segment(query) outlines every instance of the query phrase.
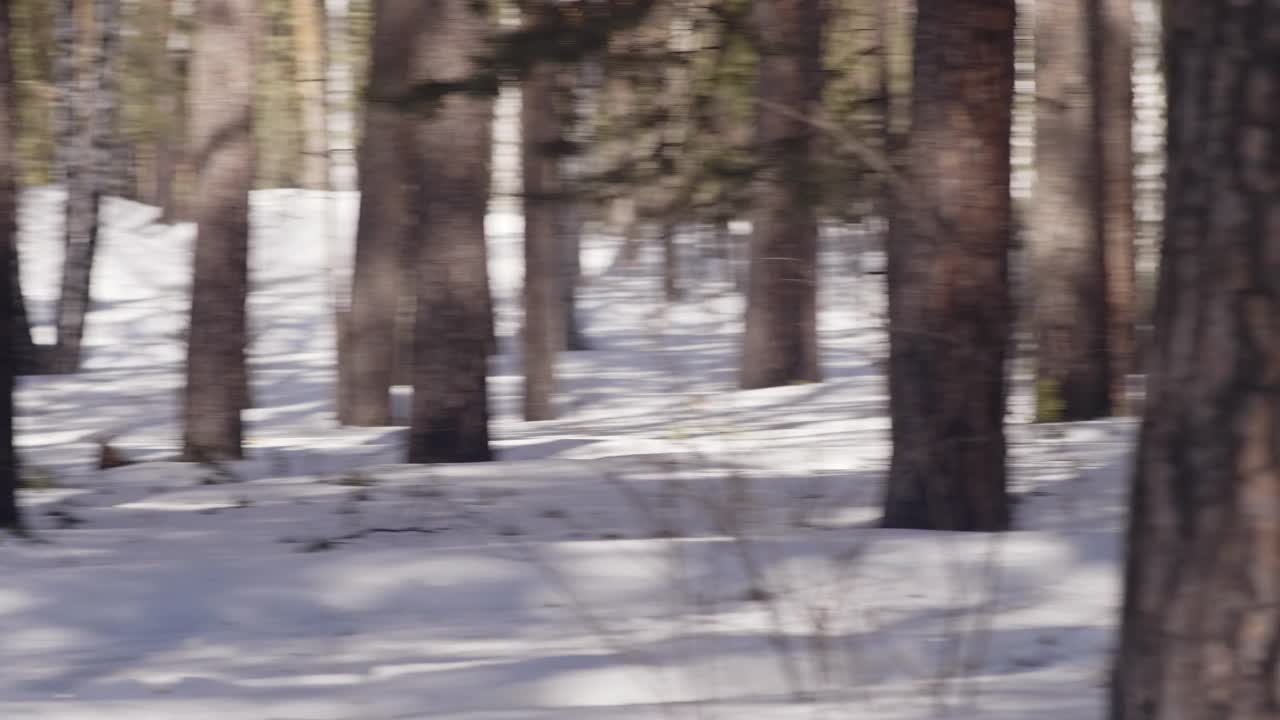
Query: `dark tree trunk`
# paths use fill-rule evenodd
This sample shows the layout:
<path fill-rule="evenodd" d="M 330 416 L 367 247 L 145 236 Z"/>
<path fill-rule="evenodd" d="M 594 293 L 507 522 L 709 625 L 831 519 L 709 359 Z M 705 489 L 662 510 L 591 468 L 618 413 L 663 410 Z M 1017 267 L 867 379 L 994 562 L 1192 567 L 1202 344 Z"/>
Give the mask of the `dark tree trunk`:
<path fill-rule="evenodd" d="M 678 248 L 676 240 L 676 228 L 671 222 L 665 222 L 660 225 L 661 242 L 663 254 L 663 297 L 668 302 L 675 302 L 680 300 L 682 296 L 680 285 L 680 269 Z"/>
<path fill-rule="evenodd" d="M 1280 552 L 1280 389 L 1277 385 L 1280 305 L 1280 32 L 1280 6 L 1260 0 L 1229 3 L 1204 0 L 1174 0 L 1166 5 L 1166 57 L 1169 117 L 1165 229 L 1149 389 L 1132 492 L 1122 629 L 1111 689 L 1112 720 L 1272 720 L 1280 714 Z"/>
<path fill-rule="evenodd" d="M 198 172 L 194 209 L 197 231 L 188 354 L 185 411 L 184 458 L 197 461 L 237 459 L 243 457 L 241 412 L 248 404 L 248 377 L 246 364 L 249 214 L 249 195 L 254 178 L 255 156 L 252 140 L 255 0 L 204 0 L 198 9 L 192 61 L 192 152 Z"/>
<path fill-rule="evenodd" d="M 488 429 L 487 366 L 489 338 L 487 269 L 485 263 L 485 220 L 489 195 L 493 100 L 456 93 L 445 98 L 428 117 L 414 120 L 415 172 L 418 182 L 416 229 L 417 268 L 415 325 L 414 392 L 408 461 L 421 463 L 486 461 L 492 459 Z M 487 17 L 467 0 L 445 0 L 429 6 L 421 15 L 417 80 L 456 81 L 472 74 L 471 52 L 485 43 L 489 33 Z"/>
<path fill-rule="evenodd" d="M 562 325 L 564 332 L 563 349 L 570 351 L 588 351 L 589 346 L 582 331 L 578 315 L 576 298 L 581 276 L 581 265 L 580 260 L 582 225 L 581 210 L 573 197 L 566 197 L 560 207 L 558 236 L 560 241 L 561 257 L 560 280 L 561 304 L 563 315 Z"/>
<path fill-rule="evenodd" d="M 10 39 L 10 11 L 8 3 L 0 3 L 0 269 L 0 298 L 12 297 L 16 290 L 12 283 L 14 276 L 7 268 L 16 267 L 16 164 L 14 154 L 16 112 Z M 16 493 L 19 482 L 18 462 L 14 446 L 14 380 L 19 360 L 15 318 L 10 315 L 16 305 L 10 302 L 0 303 L 0 528 L 17 529 L 21 523 Z"/>
<path fill-rule="evenodd" d="M 365 105 L 365 127 L 359 165 L 361 197 L 352 288 L 350 338 L 351 415 L 340 419 L 345 425 L 378 426 L 391 424 L 390 395 L 395 363 L 397 315 L 400 301 L 403 248 L 409 228 L 409 165 L 405 150 L 409 145 L 408 120 L 404 111 L 391 102 L 408 88 L 408 60 L 412 56 L 416 27 L 413 23 L 422 3 L 415 0 L 377 0 L 374 9 L 374 32 L 369 79 L 369 101 Z"/>
<path fill-rule="evenodd" d="M 920 0 L 916 22 L 912 122 L 905 152 L 908 191 L 896 196 L 889 249 L 890 351 L 889 374 L 893 449 L 883 520 L 885 526 L 958 530 L 1002 530 L 1009 526 L 1003 423 L 1005 411 L 1005 358 L 1010 326 L 1008 255 L 1011 233 L 1010 162 L 1015 0 Z"/>
<path fill-rule="evenodd" d="M 821 380 L 817 335 L 817 264 L 816 173 L 812 162 L 813 128 L 801 118 L 817 107 L 822 95 L 822 16 L 820 0 L 755 0 L 756 25 L 763 48 L 759 65 L 757 129 L 765 171 L 757 181 L 744 336 L 739 381 L 745 389 Z"/>
<path fill-rule="evenodd" d="M 1095 36 L 1094 67 L 1097 94 L 1097 146 L 1100 150 L 1102 179 L 1098 186 L 1102 195 L 1100 211 L 1101 231 L 1106 269 L 1108 313 L 1108 367 L 1110 378 L 1110 409 L 1113 414 L 1127 414 L 1130 410 L 1128 395 L 1128 376 L 1137 370 L 1135 358 L 1137 301 L 1135 255 L 1136 224 L 1134 203 L 1133 108 L 1132 66 L 1133 62 L 1133 0 L 1091 0 L 1097 4 L 1093 9 L 1093 32 Z"/>
<path fill-rule="evenodd" d="M 1107 283 L 1100 213 L 1102 160 L 1096 143 L 1097 101 L 1094 78 L 1090 4 L 1097 0 L 1078 2 L 1042 2 L 1036 4 L 1036 149 L 1031 250 L 1037 359 L 1036 416 L 1043 421 L 1091 419 L 1109 414 L 1111 389 L 1107 340 L 1108 322 Z"/>
<path fill-rule="evenodd" d="M 560 190 L 558 160 L 550 151 L 560 132 L 554 100 L 556 69 L 547 63 L 540 63 L 528 73 L 522 86 L 522 150 L 525 233 L 525 258 L 523 356 L 525 380 L 523 411 L 525 420 L 546 420 L 554 418 L 555 362 L 558 348 L 563 344 L 562 313 L 558 283 L 560 272 L 560 249 L 557 237 L 557 206 Z M 537 8 L 531 10 L 530 24 L 538 22 Z"/>

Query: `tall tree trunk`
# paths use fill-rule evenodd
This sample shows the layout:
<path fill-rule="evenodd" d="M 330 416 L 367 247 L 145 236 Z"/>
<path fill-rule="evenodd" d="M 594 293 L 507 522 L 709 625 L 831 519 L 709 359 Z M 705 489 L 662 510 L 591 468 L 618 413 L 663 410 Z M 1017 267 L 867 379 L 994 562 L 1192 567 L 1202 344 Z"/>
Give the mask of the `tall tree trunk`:
<path fill-rule="evenodd" d="M 91 290 L 92 263 L 97 239 L 98 194 L 94 182 L 92 124 L 87 116 L 89 83 L 78 70 L 78 33 L 76 23 L 76 5 L 74 0 L 63 0 L 56 28 L 58 51 L 56 78 L 59 84 L 59 161 L 66 197 L 64 254 L 60 295 L 56 309 L 57 346 L 51 358 L 54 371 L 65 373 L 76 372 L 81 360 L 81 346 Z"/>
<path fill-rule="evenodd" d="M 1280 267 L 1280 6 L 1260 0 L 1228 3 L 1205 0 L 1174 0 L 1166 4 L 1166 57 L 1168 85 L 1168 172 L 1164 240 L 1156 314 L 1155 349 L 1149 368 L 1148 395 L 1132 492 L 1121 638 L 1111 685 L 1112 720 L 1273 720 L 1280 706 L 1280 610 L 1280 394 L 1276 382 L 1280 368 Z"/>
<path fill-rule="evenodd" d="M 301 179 L 302 188 L 315 190 L 328 189 L 328 171 L 325 92 L 326 85 L 324 0 L 292 0 L 292 18 L 294 26 L 294 47 L 297 79 L 300 93 L 303 164 Z"/>
<path fill-rule="evenodd" d="M 1037 354 L 1037 418 L 1046 421 L 1091 419 L 1109 414 L 1111 390 L 1107 339 L 1108 327 L 1107 280 L 1100 214 L 1102 161 L 1096 144 L 1098 108 L 1093 71 L 1093 36 L 1089 5 L 1097 0 L 1078 2 L 1036 2 L 1036 151 L 1031 252 L 1035 310 L 1034 319 Z"/>
<path fill-rule="evenodd" d="M 162 86 L 164 95 L 159 104 L 167 112 L 164 125 L 157 140 L 155 158 L 155 200 L 161 211 L 161 222 L 174 222 L 183 216 L 178 189 L 179 170 L 186 156 L 187 98 L 188 52 L 185 48 L 184 32 L 179 26 L 175 4 L 170 0 L 162 0 L 164 16 L 162 32 L 165 39 L 163 56 L 157 60 L 160 64 L 159 72 L 164 79 Z"/>
<path fill-rule="evenodd" d="M 583 228 L 583 211 L 580 187 L 583 175 L 583 161 L 574 154 L 560 159 L 561 169 L 562 191 L 557 214 L 557 233 L 560 243 L 560 304 L 563 314 L 562 327 L 564 336 L 562 348 L 569 351 L 583 351 L 589 348 L 578 317 L 577 296 L 581 278 L 581 243 Z M 564 67 L 560 77 L 560 88 L 566 107 L 559 115 L 567 119 L 567 126 L 561 129 L 562 136 L 578 145 L 588 141 L 582 130 L 585 125 L 584 116 L 588 111 L 590 91 L 584 78 L 589 71 L 588 60 Z"/>
<path fill-rule="evenodd" d="M 570 351 L 581 351 L 588 350 L 589 346 L 582 332 L 577 307 L 577 293 L 581 276 L 581 264 L 580 260 L 582 227 L 582 211 L 576 199 L 572 197 L 565 197 L 559 209 L 557 234 L 560 241 L 561 260 L 559 284 L 561 295 L 561 307 L 563 314 L 562 328 L 564 332 L 563 349 Z"/>
<path fill-rule="evenodd" d="M 1136 339 L 1137 287 L 1135 259 L 1136 232 L 1133 139 L 1133 86 L 1132 82 L 1134 22 L 1132 0 L 1090 0 L 1097 5 L 1092 9 L 1095 49 L 1093 53 L 1097 107 L 1098 139 L 1095 144 L 1100 150 L 1102 180 L 1098 185 L 1101 195 L 1100 220 L 1106 270 L 1108 317 L 1107 347 L 1110 379 L 1110 410 L 1117 415 L 1129 413 L 1128 376 L 1136 370 Z"/>
<path fill-rule="evenodd" d="M 561 299 L 558 283 L 560 271 L 559 244 L 557 237 L 557 207 L 560 191 L 559 162 L 549 151 L 561 133 L 554 101 L 556 68 L 544 61 L 529 71 L 522 86 L 522 158 L 525 235 L 525 259 L 523 357 L 525 379 L 523 408 L 524 418 L 531 421 L 555 418 L 555 359 L 563 338 Z M 531 25 L 539 22 L 539 9 L 535 6 L 526 22 Z"/>
<path fill-rule="evenodd" d="M 822 17 L 820 0 L 755 0 L 756 25 L 763 48 L 759 64 L 757 131 L 766 170 L 757 183 L 747 298 L 747 306 L 739 382 L 746 389 L 821 380 L 817 333 L 817 188 L 812 160 L 813 128 L 798 116 L 815 110 L 821 99 L 822 75 L 821 27 Z"/>
<path fill-rule="evenodd" d="M 663 266 L 662 279 L 664 300 L 668 302 L 675 302 L 680 300 L 682 296 L 680 285 L 680 268 L 678 246 L 676 239 L 677 227 L 671 219 L 665 219 L 659 224 L 659 229 L 663 258 Z"/>
<path fill-rule="evenodd" d="M 235 459 L 243 457 L 241 412 L 247 405 L 248 374 L 246 365 L 249 214 L 249 194 L 254 180 L 255 160 L 252 127 L 253 113 L 255 0 L 202 0 L 198 10 L 192 61 L 192 153 L 199 171 L 194 206 L 197 231 L 191 317 L 189 329 L 185 410 L 184 456 L 190 460 L 207 461 Z"/>
<path fill-rule="evenodd" d="M 377 0 L 374 9 L 374 32 L 369 79 L 369 100 L 365 105 L 365 128 L 359 166 L 361 197 L 353 278 L 349 342 L 351 354 L 350 393 L 350 416 L 342 419 L 345 425 L 378 426 L 391 424 L 390 397 L 394 366 L 397 309 L 400 297 L 401 269 L 405 233 L 409 231 L 409 164 L 404 151 L 410 143 L 406 113 L 391 101 L 406 91 L 408 79 L 406 58 L 412 57 L 415 39 L 414 16 L 417 0 Z"/>
<path fill-rule="evenodd" d="M 349 8 L 347 0 L 327 0 L 325 13 L 327 38 L 325 100 L 327 143 L 327 163 L 326 176 L 330 191 L 346 193 L 357 189 L 354 149 L 354 97 L 348 37 Z M 335 403 L 339 420 L 351 418 L 352 402 L 350 324 L 352 259 L 346 246 L 345 237 L 339 230 L 336 198 L 331 198 L 326 206 L 327 217 L 326 221 L 330 276 L 336 339 Z"/>
<path fill-rule="evenodd" d="M 409 461 L 418 463 L 487 461 L 493 458 L 489 447 L 487 377 L 489 303 L 485 259 L 485 219 L 489 197 L 493 99 L 458 93 L 445 97 L 431 116 L 415 120 L 414 137 L 417 186 L 417 264 L 413 411 L 409 443 Z M 474 73 L 470 58 L 474 48 L 483 46 L 490 33 L 486 16 L 467 0 L 444 0 L 428 6 L 421 17 L 417 78 L 432 81 L 458 81 Z"/>
<path fill-rule="evenodd" d="M 12 285 L 13 275 L 7 268 L 16 267 L 16 164 L 14 155 L 16 110 L 10 37 L 11 32 L 10 9 L 8 2 L 0 4 L 0 269 L 0 298 L 9 298 L 17 290 Z M 21 522 L 16 493 L 19 482 L 18 462 L 14 446 L 14 380 L 19 360 L 16 333 L 17 324 L 11 313 L 16 306 L 9 302 L 0 302 L 0 528 L 18 529 Z"/>
<path fill-rule="evenodd" d="M 915 35 L 912 122 L 906 149 L 908 192 L 896 193 L 889 249 L 890 352 L 889 373 L 893 449 L 883 520 L 885 526 L 955 530 L 1001 530 L 1009 526 L 1003 423 L 1005 412 L 1005 359 L 1010 323 L 1008 260 L 1011 233 L 1010 162 L 1015 0 L 920 0 Z"/>

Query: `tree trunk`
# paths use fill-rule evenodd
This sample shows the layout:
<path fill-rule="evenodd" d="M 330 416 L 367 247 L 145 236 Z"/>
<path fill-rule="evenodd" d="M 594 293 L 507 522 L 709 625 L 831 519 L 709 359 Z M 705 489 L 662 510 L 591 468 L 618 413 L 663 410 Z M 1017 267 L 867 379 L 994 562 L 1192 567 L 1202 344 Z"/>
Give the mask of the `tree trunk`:
<path fill-rule="evenodd" d="M 562 326 L 564 331 L 563 349 L 570 351 L 587 351 L 589 346 L 582 332 L 579 320 L 576 300 L 581 274 L 580 254 L 581 250 L 582 212 L 576 200 L 566 196 L 559 209 L 558 222 L 558 235 L 560 242 L 561 257 L 560 276 L 561 308 L 563 312 Z"/>
<path fill-rule="evenodd" d="M 1280 693 L 1276 680 L 1280 645 L 1280 446 L 1280 397 L 1276 382 L 1280 343 L 1275 324 L 1280 314 L 1280 127 L 1280 14 L 1275 3 L 1175 0 L 1166 5 L 1166 66 L 1168 75 L 1168 171 L 1164 241 L 1156 314 L 1156 336 L 1132 496 L 1121 638 L 1111 688 L 1112 720 L 1271 720 L 1277 717 Z"/>
<path fill-rule="evenodd" d="M 327 0 L 325 13 L 327 38 L 325 98 L 327 145 L 326 158 L 327 162 L 326 175 L 329 190 L 344 193 L 356 190 L 356 171 L 354 159 L 354 101 L 347 35 L 349 31 L 347 0 Z M 351 313 L 352 261 L 344 234 L 339 232 L 336 200 L 332 197 L 326 205 L 329 266 L 336 340 L 335 405 L 339 421 L 352 416 L 351 346 L 350 339 Z"/>
<path fill-rule="evenodd" d="M 165 109 L 166 117 L 156 144 L 155 165 L 155 200 L 161 211 L 160 222 L 171 223 L 182 218 L 181 196 L 178 190 L 179 169 L 186 155 L 187 99 L 188 52 L 184 47 L 183 31 L 179 27 L 174 2 L 163 0 L 164 12 L 163 32 L 165 52 L 157 61 L 160 65 L 159 71 L 164 79 L 162 86 L 164 95 L 159 105 Z"/>
<path fill-rule="evenodd" d="M 93 175 L 93 125 L 87 116 L 89 85 L 77 70 L 78 36 L 74 0 L 63 0 L 56 28 L 58 51 L 56 74 L 59 85 L 59 158 L 66 198 L 64 255 L 60 295 L 56 310 L 57 345 L 51 357 L 54 372 L 73 373 L 79 368 L 84 327 L 91 294 L 90 282 L 98 229 L 97 220 L 99 197 Z M 104 69 L 104 58 L 98 57 L 95 69 Z M 115 33 L 109 30 L 104 38 Z M 110 0 L 101 1 L 110 6 Z"/>
<path fill-rule="evenodd" d="M 374 34 L 369 80 L 369 100 L 365 105 L 365 123 L 359 173 L 361 193 L 351 300 L 350 355 L 351 415 L 341 420 L 347 425 L 378 426 L 391 424 L 390 398 L 396 345 L 396 329 L 405 236 L 409 229 L 409 162 L 404 155 L 409 143 L 407 114 L 391 101 L 407 90 L 407 58 L 412 57 L 415 39 L 414 21 L 418 0 L 378 0 L 374 9 Z"/>
<path fill-rule="evenodd" d="M 324 29 L 324 0 L 292 0 L 292 16 L 294 27 L 294 46 L 297 81 L 299 86 L 303 160 L 301 182 L 303 188 L 314 190 L 328 189 L 328 171 L 325 92 L 326 80 Z"/>
<path fill-rule="evenodd" d="M 1040 2 L 1036 4 L 1036 71 L 1037 105 L 1031 254 L 1034 294 L 1037 359 L 1036 415 L 1038 420 L 1049 421 L 1091 419 L 1109 414 L 1110 380 L 1107 340 L 1107 282 L 1100 214 L 1102 161 L 1095 144 L 1097 109 L 1096 85 L 1092 74 L 1092 31 L 1088 4 L 1097 0 L 1081 2 Z"/>
<path fill-rule="evenodd" d="M 679 254 L 676 239 L 676 227 L 674 223 L 669 221 L 665 221 L 660 224 L 659 229 L 663 254 L 663 271 L 662 275 L 664 300 L 668 302 L 676 302 L 681 300 Z"/>
<path fill-rule="evenodd" d="M 16 267 L 16 164 L 14 155 L 16 110 L 10 38 L 10 9 L 8 3 L 0 3 L 0 269 L 0 298 L 10 298 L 17 290 L 12 283 L 14 276 L 8 269 Z M 16 493 L 19 482 L 18 462 L 14 446 L 14 380 L 19 360 L 16 334 L 17 324 L 10 314 L 16 305 L 10 302 L 0 302 L 0 528 L 17 529 L 21 523 Z"/>
<path fill-rule="evenodd" d="M 757 181 L 744 336 L 739 381 L 742 389 L 821 381 L 817 336 L 817 176 L 812 161 L 813 127 L 793 114 L 807 115 L 820 104 L 822 81 L 822 13 L 820 0 L 755 0 L 756 24 L 763 47 L 759 65 L 757 129 L 765 171 Z"/>
<path fill-rule="evenodd" d="M 556 68 L 547 63 L 540 63 L 528 72 L 522 87 L 522 156 L 525 233 L 525 259 L 523 357 L 525 380 L 523 410 L 526 421 L 554 419 L 555 361 L 558 348 L 563 344 L 562 313 L 558 283 L 560 271 L 559 245 L 556 226 L 560 187 L 558 159 L 552 156 L 550 149 L 560 132 L 554 100 Z M 530 24 L 539 22 L 537 8 L 530 11 Z"/>
<path fill-rule="evenodd" d="M 1134 22 L 1132 0 L 1092 0 L 1095 86 L 1097 90 L 1097 146 L 1100 150 L 1102 180 L 1098 185 L 1101 195 L 1100 220 L 1106 270 L 1108 317 L 1107 341 L 1110 384 L 1110 409 L 1113 414 L 1127 414 L 1130 410 L 1128 395 L 1128 376 L 1137 370 L 1135 358 L 1137 301 L 1135 255 L 1136 234 L 1133 139 L 1133 86 L 1132 82 Z"/>
<path fill-rule="evenodd" d="M 417 262 L 413 412 L 409 440 L 409 461 L 418 463 L 490 461 L 487 385 L 488 323 L 487 269 L 485 263 L 485 220 L 489 196 L 493 99 L 457 93 L 445 97 L 430 116 L 414 120 L 415 174 L 418 179 L 416 240 Z M 446 0 L 429 6 L 419 15 L 418 80 L 454 82 L 472 75 L 471 52 L 485 43 L 489 35 L 488 20 L 466 0 Z"/>
<path fill-rule="evenodd" d="M 248 378 L 246 365 L 249 214 L 249 194 L 254 180 L 255 158 L 252 129 L 253 112 L 255 0 L 203 0 L 198 9 L 192 61 L 192 149 L 198 173 L 194 210 L 197 229 L 191 319 L 188 341 L 187 385 L 185 404 L 184 458 L 200 462 L 236 459 L 243 457 L 241 412 L 248 404 Z"/>
<path fill-rule="evenodd" d="M 911 127 L 905 151 L 908 192 L 896 193 L 889 248 L 890 349 L 889 376 L 893 450 L 883 520 L 885 527 L 999 531 L 1009 526 L 1003 423 L 1005 411 L 1005 359 L 1010 323 L 1008 268 L 1011 223 L 1010 162 L 1015 0 L 920 0 L 917 13 Z"/>

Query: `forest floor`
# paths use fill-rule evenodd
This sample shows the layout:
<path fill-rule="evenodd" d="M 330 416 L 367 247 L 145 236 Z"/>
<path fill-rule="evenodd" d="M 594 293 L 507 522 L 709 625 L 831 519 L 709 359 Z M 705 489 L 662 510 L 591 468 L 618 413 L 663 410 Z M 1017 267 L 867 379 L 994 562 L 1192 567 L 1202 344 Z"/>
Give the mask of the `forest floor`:
<path fill-rule="evenodd" d="M 999 535 L 891 531 L 874 528 L 888 454 L 881 280 L 850 271 L 847 252 L 824 252 L 821 329 L 826 382 L 749 392 L 733 389 L 741 303 L 719 266 L 695 261 L 685 301 L 663 303 L 656 258 L 607 273 L 617 242 L 597 237 L 585 246 L 581 315 L 594 350 L 561 356 L 561 420 L 529 424 L 519 420 L 518 290 L 521 279 L 518 218 L 493 216 L 491 261 L 502 348 L 490 376 L 498 463 L 466 466 L 403 466 L 403 428 L 339 429 L 332 414 L 333 348 L 326 236 L 328 219 L 349 236 L 355 200 L 349 196 L 327 209 L 321 198 L 294 191 L 254 193 L 251 365 L 256 407 L 247 414 L 250 459 L 222 468 L 175 464 L 193 228 L 155 224 L 155 209 L 122 201 L 107 202 L 82 374 L 21 380 L 18 444 L 32 488 L 22 493 L 35 538 L 0 540 L 0 719 L 385 720 L 396 718 L 603 720 L 647 718 L 1100 719 L 1118 595 L 1118 553 L 1133 421 L 1031 427 L 1024 391 L 1013 398 L 1009 429 L 1018 529 Z M 36 189 L 25 195 L 22 217 L 23 280 L 37 321 L 51 317 L 60 260 L 57 192 Z M 100 472 L 94 468 L 102 438 L 138 464 Z"/>

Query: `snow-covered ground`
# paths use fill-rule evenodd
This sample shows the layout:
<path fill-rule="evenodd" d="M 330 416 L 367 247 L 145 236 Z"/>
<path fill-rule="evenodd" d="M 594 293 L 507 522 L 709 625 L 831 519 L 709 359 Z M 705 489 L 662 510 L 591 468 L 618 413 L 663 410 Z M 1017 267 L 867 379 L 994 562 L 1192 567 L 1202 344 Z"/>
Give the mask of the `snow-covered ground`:
<path fill-rule="evenodd" d="M 749 392 L 732 390 L 741 302 L 715 267 L 697 279 L 687 300 L 667 307 L 650 269 L 607 272 L 616 245 L 604 236 L 587 243 L 582 308 L 593 351 L 567 354 L 560 361 L 563 419 L 535 424 L 518 420 L 519 364 L 513 353 L 521 269 L 517 217 L 492 217 L 491 257 L 503 350 L 491 373 L 498 463 L 453 467 L 399 466 L 403 429 L 338 429 L 332 414 L 333 342 L 327 261 L 334 236 L 349 242 L 356 201 L 282 190 L 254 194 L 252 361 L 257 407 L 248 413 L 250 458 L 223 471 L 169 462 L 175 452 L 192 227 L 157 225 L 153 208 L 109 201 L 81 375 L 22 380 L 18 444 L 35 488 L 22 495 L 38 539 L 0 541 L 0 718 L 162 720 L 613 719 L 654 718 L 964 718 L 1086 720 L 1099 718 L 1118 589 L 1117 554 L 1132 422 L 1033 428 L 1024 424 L 1026 397 L 1015 397 L 1011 435 L 1019 528 L 1002 536 L 886 531 L 873 527 L 888 453 L 881 295 L 876 279 L 850 273 L 847 253 L 830 247 L 822 286 L 825 383 Z M 59 262 L 56 191 L 32 190 L 24 197 L 22 246 L 24 279 L 36 319 L 50 317 Z M 141 464 L 100 472 L 92 467 L 102 437 Z"/>

